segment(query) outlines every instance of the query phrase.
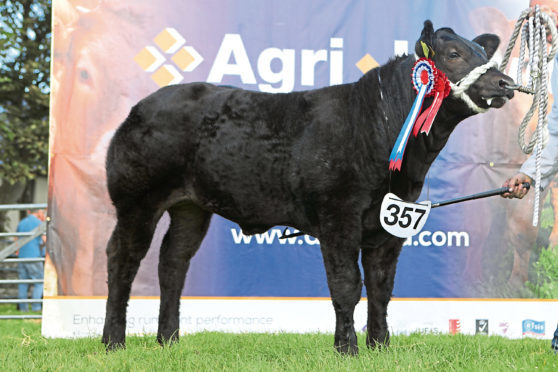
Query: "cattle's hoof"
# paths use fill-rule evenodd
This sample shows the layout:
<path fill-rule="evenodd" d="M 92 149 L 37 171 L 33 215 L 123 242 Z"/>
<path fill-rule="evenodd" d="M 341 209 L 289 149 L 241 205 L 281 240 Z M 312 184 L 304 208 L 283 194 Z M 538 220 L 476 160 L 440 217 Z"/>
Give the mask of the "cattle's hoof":
<path fill-rule="evenodd" d="M 101 337 L 101 342 L 106 345 L 105 346 L 107 352 L 110 351 L 122 349 L 126 349 L 126 341 L 124 338 L 118 339 L 115 337 L 111 337 L 104 334 L 102 339 Z"/>
<path fill-rule="evenodd" d="M 108 336 L 103 336 L 101 340 L 103 344 L 105 344 L 106 351 L 108 352 L 121 349 L 125 349 L 126 347 L 125 342 L 124 340 L 116 341 L 111 341 L 114 339 Z"/>
<path fill-rule="evenodd" d="M 383 342 L 378 341 L 378 339 L 373 339 L 367 338 L 367 347 L 371 349 L 386 350 L 388 349 L 389 345 L 389 335 L 386 339 L 385 337 Z"/>
<path fill-rule="evenodd" d="M 169 336 L 167 337 L 161 335 L 157 335 L 157 342 L 162 346 L 170 346 L 175 343 L 179 341 L 178 331 L 176 331 Z"/>
<path fill-rule="evenodd" d="M 356 356 L 359 354 L 359 350 L 357 345 L 356 344 L 352 345 L 345 343 L 346 344 L 335 345 L 335 347 L 336 351 L 340 353 L 342 355 Z"/>
<path fill-rule="evenodd" d="M 386 350 L 389 348 L 389 344 L 380 343 L 376 342 L 370 342 L 372 343 L 367 343 L 367 347 L 373 350 L 377 350 L 376 349 L 381 351 Z"/>

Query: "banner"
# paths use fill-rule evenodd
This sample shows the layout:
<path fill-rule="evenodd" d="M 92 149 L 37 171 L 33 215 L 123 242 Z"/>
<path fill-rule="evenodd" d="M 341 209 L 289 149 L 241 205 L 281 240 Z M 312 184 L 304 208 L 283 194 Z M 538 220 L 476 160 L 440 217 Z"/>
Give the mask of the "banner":
<path fill-rule="evenodd" d="M 518 15 L 528 6 L 528 1 L 489 0 L 461 1 L 396 0 L 391 2 L 311 0 L 307 1 L 184 1 L 170 0 L 82 1 L 54 0 L 51 100 L 48 252 L 43 333 L 51 337 L 70 336 L 73 316 L 64 304 L 91 311 L 98 317 L 107 294 L 106 245 L 115 223 L 115 212 L 107 193 L 104 167 L 106 150 L 114 132 L 138 101 L 165 85 L 200 81 L 274 93 L 309 89 L 357 81 L 364 73 L 398 55 L 413 53 L 425 19 L 431 19 L 435 28 L 449 27 L 468 39 L 487 32 L 498 34 L 502 41 L 499 51 L 502 55 Z M 525 299 L 542 298 L 548 313 L 540 314 L 535 309 L 540 303 L 525 301 L 520 314 L 491 318 L 491 323 L 552 321 L 558 309 L 558 291 L 547 274 L 554 268 L 549 240 L 558 244 L 558 227 L 553 206 L 558 199 L 558 188 L 555 184 L 546 197 L 539 230 L 530 226 L 534 192 L 521 201 L 494 197 L 432 210 L 422 232 L 406 241 L 399 259 L 393 294 L 399 309 L 423 303 L 442 325 L 441 331 L 448 332 L 451 313 L 444 310 L 444 301 L 485 305 L 484 299 Z M 203 244 L 191 263 L 183 293 L 183 312 L 198 296 L 210 304 L 218 300 L 248 304 L 249 298 L 271 298 L 288 301 L 299 298 L 303 307 L 329 296 L 318 239 L 308 236 L 279 240 L 283 227 L 275 227 L 262 234 L 246 236 L 237 224 L 215 215 Z M 532 97 L 519 93 L 503 108 L 467 119 L 458 126 L 428 173 L 420 201 L 439 201 L 499 187 L 527 158 L 517 146 L 517 129 Z M 160 244 L 169 222 L 166 214 L 159 222 L 155 237 L 132 286 L 133 303 L 159 295 L 157 268 Z M 390 312 L 390 324 L 402 333 L 419 327 L 404 321 L 405 311 Z M 469 324 L 489 316 L 473 312 L 461 316 Z M 516 47 L 508 74 L 515 77 L 518 51 Z M 310 326 L 287 328 L 294 331 L 322 330 L 321 325 Z M 91 332 L 97 334 L 103 326 L 96 321 L 88 325 Z M 225 330 L 252 330 L 241 323 Z M 149 306 L 149 317 L 157 316 L 157 306 Z M 334 324 L 333 311 L 328 320 Z"/>
<path fill-rule="evenodd" d="M 555 315 L 556 305 L 554 301 L 498 300 L 483 301 L 432 299 L 412 299 L 394 298 L 388 306 L 388 322 L 391 334 L 432 333 L 471 334 L 496 335 L 511 338 L 531 337 L 536 338 L 552 338 L 556 321 Z M 203 298 L 189 297 L 181 300 L 180 335 L 203 331 L 238 332 L 254 332 L 333 333 L 335 328 L 335 314 L 329 298 L 226 298 Z M 46 337 L 87 337 L 101 335 L 104 322 L 106 301 L 102 299 L 69 297 L 46 300 L 43 312 L 49 315 L 48 321 L 43 321 L 42 333 Z M 131 298 L 128 308 L 126 330 L 128 334 L 153 334 L 157 333 L 159 299 L 145 298 Z M 356 307 L 354 316 L 356 332 L 366 332 L 367 304 L 364 299 Z"/>

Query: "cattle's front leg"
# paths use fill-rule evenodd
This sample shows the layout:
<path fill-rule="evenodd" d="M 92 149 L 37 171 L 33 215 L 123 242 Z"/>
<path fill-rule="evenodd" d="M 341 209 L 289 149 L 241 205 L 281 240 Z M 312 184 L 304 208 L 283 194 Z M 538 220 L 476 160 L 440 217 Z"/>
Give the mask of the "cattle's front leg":
<path fill-rule="evenodd" d="M 380 246 L 375 246 L 363 244 L 362 249 L 362 261 L 364 273 L 364 279 L 367 292 L 368 302 L 367 336 L 366 341 L 369 347 L 374 348 L 379 345 L 388 346 L 390 337 L 387 322 L 387 309 L 392 293 L 397 261 L 403 242 L 401 239 L 393 237 L 389 239 L 386 243 Z"/>
<path fill-rule="evenodd" d="M 354 310 L 361 297 L 362 283 L 361 274 L 358 265 L 360 230 L 351 233 L 350 229 L 346 230 L 331 226 L 320 237 L 320 243 L 326 271 L 328 284 L 336 316 L 335 340 L 334 345 L 337 351 L 354 355 L 358 354 L 357 337 L 354 328 L 354 322 L 353 318 Z"/>

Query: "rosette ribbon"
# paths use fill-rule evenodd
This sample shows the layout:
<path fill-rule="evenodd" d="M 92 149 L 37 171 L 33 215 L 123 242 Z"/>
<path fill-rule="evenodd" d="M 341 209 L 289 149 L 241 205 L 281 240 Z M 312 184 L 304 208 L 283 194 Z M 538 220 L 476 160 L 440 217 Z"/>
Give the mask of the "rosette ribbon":
<path fill-rule="evenodd" d="M 417 93 L 417 96 L 395 143 L 389 158 L 390 162 L 389 167 L 390 170 L 400 170 L 405 149 L 412 130 L 415 138 L 419 132 L 428 134 L 444 99 L 448 96 L 451 90 L 449 81 L 443 72 L 437 69 L 431 59 L 423 58 L 419 58 L 415 64 L 411 75 L 414 89 Z M 434 97 L 432 104 L 420 115 L 425 97 Z"/>

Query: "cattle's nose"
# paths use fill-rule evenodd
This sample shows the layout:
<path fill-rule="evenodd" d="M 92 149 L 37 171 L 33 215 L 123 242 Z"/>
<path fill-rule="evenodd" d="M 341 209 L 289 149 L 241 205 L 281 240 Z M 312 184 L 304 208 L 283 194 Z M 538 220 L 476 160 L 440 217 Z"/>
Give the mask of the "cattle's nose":
<path fill-rule="evenodd" d="M 509 78 L 501 78 L 498 83 L 499 87 L 505 90 L 505 94 L 509 99 L 513 98 L 514 94 L 514 89 L 517 89 L 515 84 L 514 81 Z"/>

